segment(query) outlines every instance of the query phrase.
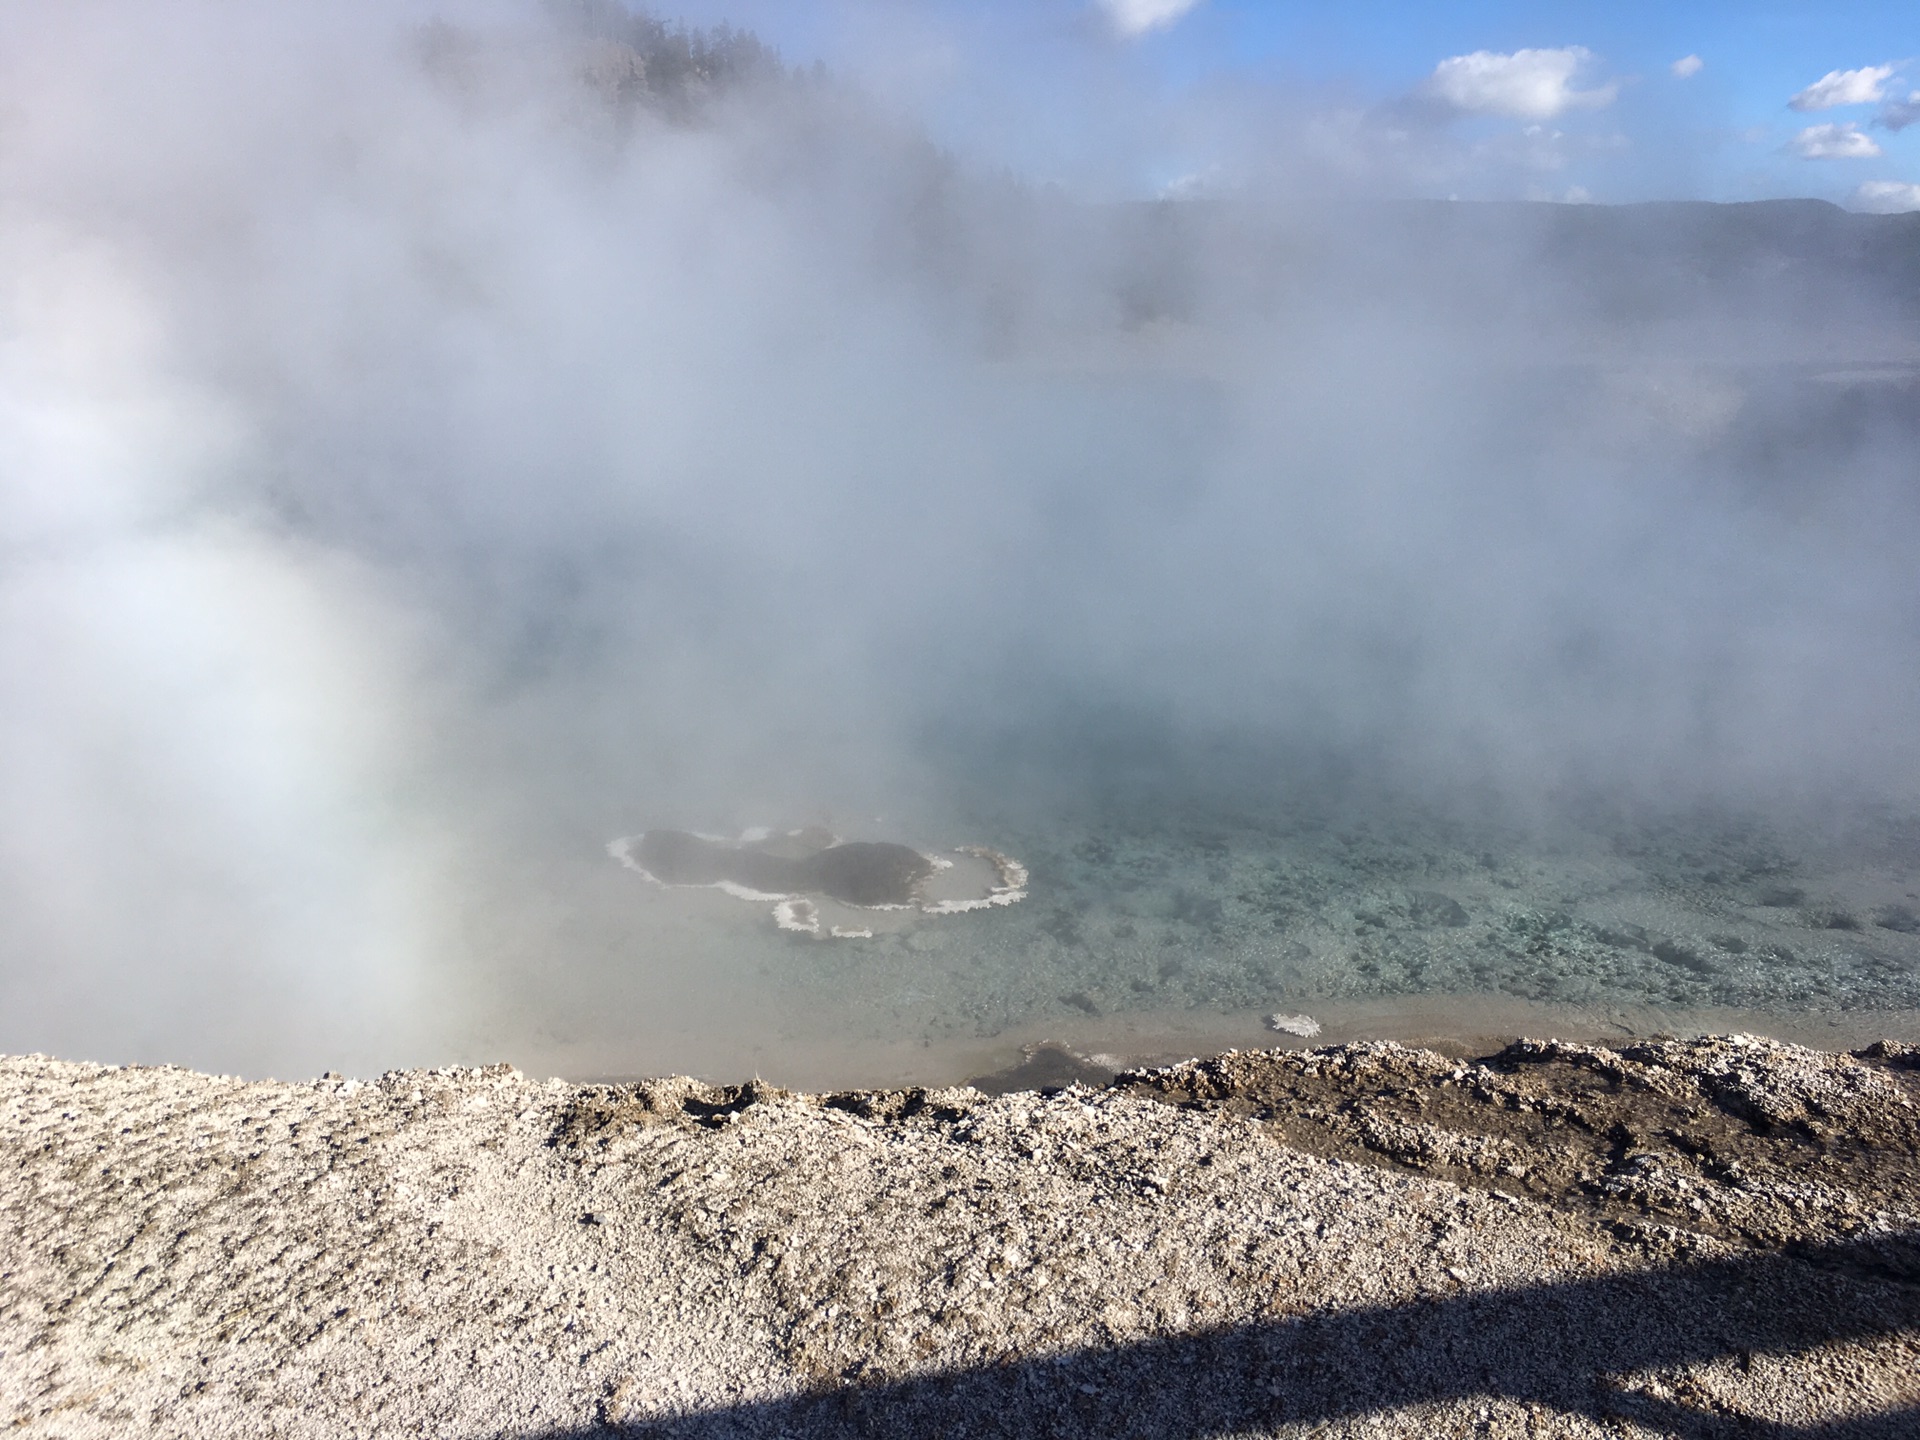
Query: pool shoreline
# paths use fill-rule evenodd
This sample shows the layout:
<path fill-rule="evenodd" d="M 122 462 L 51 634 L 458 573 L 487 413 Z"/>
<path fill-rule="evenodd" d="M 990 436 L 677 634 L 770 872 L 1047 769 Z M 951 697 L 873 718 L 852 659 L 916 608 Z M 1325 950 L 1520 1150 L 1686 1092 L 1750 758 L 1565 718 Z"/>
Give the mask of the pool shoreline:
<path fill-rule="evenodd" d="M 718 1055 L 708 1064 L 674 1064 L 645 1070 L 619 1064 L 569 1063 L 565 1050 L 551 1053 L 543 1067 L 579 1083 L 627 1083 L 672 1069 L 720 1084 L 756 1079 L 798 1090 L 951 1086 L 1007 1069 L 1038 1048 L 1059 1048 L 1112 1072 L 1244 1049 L 1306 1049 L 1369 1041 L 1389 1041 L 1465 1058 L 1489 1055 L 1518 1039 L 1544 1037 L 1612 1044 L 1675 1036 L 1746 1033 L 1827 1051 L 1848 1051 L 1882 1038 L 1920 1044 L 1920 1009 L 1784 1012 L 1721 1006 L 1672 1011 L 1661 1007 L 1568 1005 L 1504 995 L 1425 994 L 1359 998 L 1291 997 L 1284 1009 L 1313 1017 L 1322 1029 L 1311 1039 L 1275 1032 L 1267 1023 L 1271 1007 L 1220 1012 L 1183 1009 L 1091 1016 L 1075 1021 L 1042 1020 L 1015 1026 L 994 1035 L 864 1040 L 855 1054 L 838 1038 L 810 1044 L 786 1037 L 776 1054 L 757 1059 L 751 1052 Z"/>

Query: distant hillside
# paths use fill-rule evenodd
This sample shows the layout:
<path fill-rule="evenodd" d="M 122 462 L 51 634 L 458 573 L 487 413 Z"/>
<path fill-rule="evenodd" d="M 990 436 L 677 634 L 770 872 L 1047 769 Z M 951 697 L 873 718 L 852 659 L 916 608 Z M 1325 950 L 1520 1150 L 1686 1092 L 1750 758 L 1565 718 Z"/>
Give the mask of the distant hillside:
<path fill-rule="evenodd" d="M 1817 200 L 1590 205 L 1412 200 L 1363 202 L 1317 194 L 1103 204 L 1078 201 L 1051 187 L 968 168 L 915 126 L 817 68 L 796 70 L 749 30 L 690 27 L 608 0 L 554 0 L 550 8 L 574 81 L 627 132 L 643 115 L 671 125 L 728 124 L 740 180 L 793 206 L 803 225 L 841 235 L 873 275 L 930 289 L 946 312 L 1000 351 L 1167 322 L 1217 329 L 1383 315 L 1520 346 L 1581 349 L 1652 346 L 1664 353 L 1747 361 L 1920 355 L 1920 215 L 1858 215 Z M 482 40 L 438 21 L 421 32 L 421 57 L 428 70 L 458 79 Z"/>
<path fill-rule="evenodd" d="M 1920 319 L 1920 215 L 1857 215 L 1816 199 L 1741 203 L 1673 202 L 1615 206 L 1413 200 L 1325 207 L 1219 202 L 1159 203 L 1122 208 L 1114 223 L 1127 238 L 1127 270 L 1120 280 L 1132 319 L 1221 320 L 1309 301 L 1409 307 L 1439 319 L 1527 327 L 1598 324 L 1622 330 L 1711 321 L 1751 335 L 1755 329 L 1912 345 Z"/>

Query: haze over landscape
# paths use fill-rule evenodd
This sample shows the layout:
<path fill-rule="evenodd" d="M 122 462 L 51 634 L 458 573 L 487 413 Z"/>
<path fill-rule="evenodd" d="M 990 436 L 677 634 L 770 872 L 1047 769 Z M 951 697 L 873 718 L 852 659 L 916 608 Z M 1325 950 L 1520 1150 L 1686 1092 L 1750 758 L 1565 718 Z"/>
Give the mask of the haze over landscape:
<path fill-rule="evenodd" d="M 0 8 L 0 545 L 0 784 L 0 1049 L 281 1074 L 532 1055 L 600 1071 L 690 1066 L 730 1031 L 768 1066 L 827 1033 L 847 995 L 886 994 L 870 1033 L 991 1035 L 1064 1017 L 1447 989 L 1593 1001 L 1599 955 L 1647 1002 L 1914 1006 L 1919 763 L 1920 170 L 1912 67 L 1891 49 L 1815 61 L 1763 117 L 1712 45 L 1680 36 L 1658 65 L 1611 57 L 1599 33 L 1442 42 L 1420 60 L 1323 65 L 1327 34 L 1291 52 L 1232 5 L 762 7 L 653 19 L 616 3 L 427 5 Z M 842 946 L 777 933 L 762 911 L 677 910 L 606 857 L 607 842 L 654 827 L 724 835 L 784 825 L 928 848 L 993 845 L 1032 865 L 1030 900 Z M 1580 911 L 1567 853 L 1646 856 L 1627 836 L 1677 834 L 1658 863 L 1696 876 L 1689 915 Z M 1393 837 L 1368 898 L 1346 900 L 1313 855 Z M 1455 863 L 1525 901 L 1525 922 L 1453 881 Z M 1559 967 L 1519 982 L 1486 928 Z M 1444 948 L 1458 929 L 1493 961 Z"/>

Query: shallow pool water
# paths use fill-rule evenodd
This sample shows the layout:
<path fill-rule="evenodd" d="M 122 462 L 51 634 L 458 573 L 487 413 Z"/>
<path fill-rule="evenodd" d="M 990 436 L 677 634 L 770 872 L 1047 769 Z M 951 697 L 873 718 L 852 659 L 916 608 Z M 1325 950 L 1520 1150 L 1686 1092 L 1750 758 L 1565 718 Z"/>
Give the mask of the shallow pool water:
<path fill-rule="evenodd" d="M 1468 823 L 1419 808 L 1178 806 L 1159 801 L 1071 814 L 972 814 L 934 835 L 895 826 L 875 836 L 929 847 L 991 842 L 1031 872 L 1025 901 L 989 911 L 896 919 L 870 938 L 835 940 L 781 929 L 769 905 L 704 889 L 655 886 L 596 851 L 550 858 L 540 886 L 563 899 L 560 914 L 490 939 L 492 1012 L 472 1017 L 464 1048 L 567 1074 L 754 1071 L 795 1084 L 958 1080 L 1049 1036 L 1135 1059 L 1208 1043 L 1302 1043 L 1258 1028 L 1267 1012 L 1335 1017 L 1327 1036 L 1494 1035 L 1527 1024 L 1606 1033 L 1708 1024 L 1717 1014 L 1769 1029 L 1819 1017 L 1851 1017 L 1852 1028 L 1902 1030 L 1920 1013 L 1920 824 L 1884 814 L 1818 827 L 1711 814 L 1525 826 Z"/>

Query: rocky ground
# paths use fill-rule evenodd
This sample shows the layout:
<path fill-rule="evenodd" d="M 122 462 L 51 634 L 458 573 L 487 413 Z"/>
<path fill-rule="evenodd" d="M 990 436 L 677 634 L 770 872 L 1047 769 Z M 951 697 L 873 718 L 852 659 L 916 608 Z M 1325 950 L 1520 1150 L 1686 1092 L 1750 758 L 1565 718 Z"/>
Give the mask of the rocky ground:
<path fill-rule="evenodd" d="M 1888 1042 L 1847 1057 L 1742 1037 L 1602 1047 L 1524 1041 L 1476 1062 L 1383 1044 L 1230 1055 L 1048 1092 L 890 1091 L 811 1096 L 674 1079 L 619 1087 L 532 1080 L 505 1067 L 283 1084 L 15 1057 L 0 1063 L 0 1407 L 24 1436 L 1200 1435 L 1913 1436 L 1920 1418 L 1920 1050 Z"/>

